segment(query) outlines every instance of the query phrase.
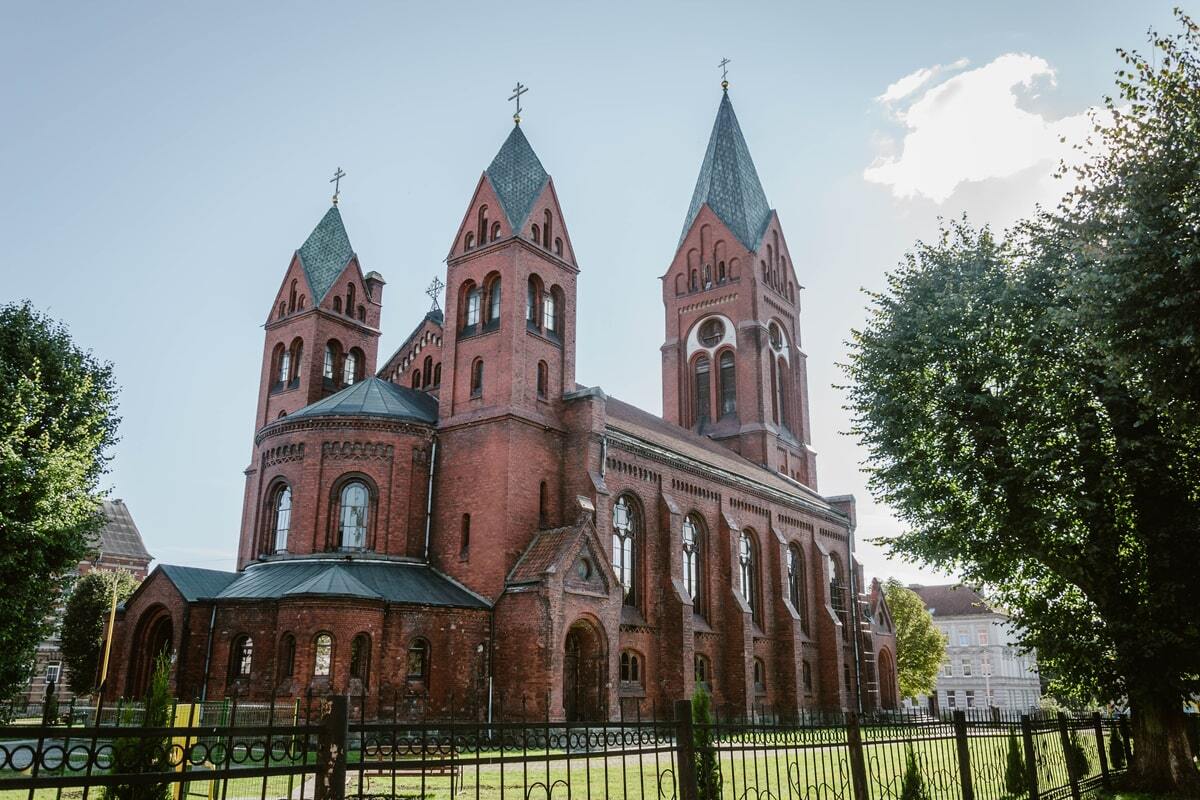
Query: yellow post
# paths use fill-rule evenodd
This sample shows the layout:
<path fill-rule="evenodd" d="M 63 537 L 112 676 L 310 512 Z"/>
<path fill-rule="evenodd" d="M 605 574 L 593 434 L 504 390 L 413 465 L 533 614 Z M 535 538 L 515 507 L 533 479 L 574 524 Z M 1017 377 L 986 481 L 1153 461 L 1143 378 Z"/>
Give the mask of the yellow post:
<path fill-rule="evenodd" d="M 170 726 L 177 728 L 187 728 L 191 727 L 198 708 L 198 704 L 176 704 L 174 717 Z M 181 737 L 173 737 L 171 741 L 171 752 L 175 752 L 177 747 L 180 754 L 180 759 L 175 771 L 183 772 L 187 763 L 191 737 L 189 732 Z M 185 783 L 180 781 L 174 785 L 174 800 L 182 800 Z"/>
<path fill-rule="evenodd" d="M 100 689 L 102 694 L 105 688 L 111 652 L 111 648 L 115 623 L 115 616 L 117 604 L 116 585 L 114 582 L 104 648 L 100 680 Z"/>

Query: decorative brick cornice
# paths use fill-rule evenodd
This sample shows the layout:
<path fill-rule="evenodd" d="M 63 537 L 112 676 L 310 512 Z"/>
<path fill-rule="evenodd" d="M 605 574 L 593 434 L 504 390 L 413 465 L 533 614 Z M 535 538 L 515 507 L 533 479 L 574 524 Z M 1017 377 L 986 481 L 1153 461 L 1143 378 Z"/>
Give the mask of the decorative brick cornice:
<path fill-rule="evenodd" d="M 299 461 L 304 459 L 305 443 L 286 444 L 267 449 L 262 452 L 262 461 L 264 468 L 283 463 Z"/>
<path fill-rule="evenodd" d="M 391 460 L 394 452 L 394 447 L 389 444 L 373 442 L 359 442 L 343 441 L 341 442 L 323 442 L 322 447 L 322 457 L 332 459 L 359 460 L 375 459 Z"/>

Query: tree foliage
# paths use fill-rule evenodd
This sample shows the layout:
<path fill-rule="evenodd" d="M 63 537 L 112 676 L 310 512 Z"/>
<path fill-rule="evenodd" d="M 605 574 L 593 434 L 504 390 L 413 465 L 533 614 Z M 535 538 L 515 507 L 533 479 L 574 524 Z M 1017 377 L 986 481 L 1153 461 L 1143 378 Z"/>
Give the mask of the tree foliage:
<path fill-rule="evenodd" d="M 67 683 L 72 693 L 79 694 L 91 693 L 98 676 L 104 637 L 113 596 L 119 604 L 129 597 L 140 583 L 129 572 L 94 570 L 78 579 L 73 585 L 65 607 L 61 637 L 61 649 L 67 674 Z"/>
<path fill-rule="evenodd" d="M 1200 575 L 1193 567 L 1200 559 L 1200 229 L 1200 30 L 1181 13 L 1182 34 L 1152 37 L 1156 60 L 1126 51 L 1118 80 L 1121 101 L 1108 100 L 1113 123 L 1095 126 L 1094 156 L 1075 172 L 1079 184 L 1056 211 L 1040 213 L 1002 238 L 962 221 L 945 225 L 938 241 L 918 244 L 889 278 L 886 292 L 872 294 L 868 324 L 854 333 L 848 371 L 855 432 L 871 452 L 871 489 L 898 512 L 907 529 L 888 544 L 897 555 L 959 571 L 968 582 L 983 585 L 1009 610 L 1064 696 L 1129 697 L 1136 731 L 1131 781 L 1146 790 L 1200 793 L 1200 781 L 1184 733 L 1181 698 L 1200 690 Z"/>
<path fill-rule="evenodd" d="M 108 451 L 117 439 L 116 389 L 110 364 L 99 362 L 73 342 L 65 328 L 25 303 L 0 306 L 0 579 L 5 589 L 0 595 L 0 697 L 11 697 L 24 686 L 30 673 L 38 642 L 49 632 L 49 618 L 76 564 L 87 555 L 91 537 L 103 522 L 99 506 L 98 483 L 108 461 Z"/>
<path fill-rule="evenodd" d="M 901 697 L 915 697 L 919 695 L 930 695 L 934 692 L 938 673 L 945 656 L 946 637 L 933 623 L 932 617 L 918 595 L 894 579 L 889 579 L 884 587 L 886 602 L 896 628 L 897 668 Z"/>
<path fill-rule="evenodd" d="M 900 793 L 900 800 L 929 800 L 929 794 L 920 767 L 918 760 L 911 745 L 909 745 L 906 752 L 905 761 L 905 768 L 902 778 Z"/>
<path fill-rule="evenodd" d="M 1006 792 L 1012 797 L 1020 797 L 1028 792 L 1028 776 L 1022 746 L 1015 734 L 1010 734 L 1008 741 L 1004 779 Z"/>
<path fill-rule="evenodd" d="M 695 756 L 695 769 L 697 788 L 697 795 L 700 800 L 718 800 L 721 796 L 722 781 L 719 763 L 715 747 L 712 726 L 714 722 L 711 707 L 711 698 L 703 686 L 697 686 L 692 699 L 692 708 Z"/>
<path fill-rule="evenodd" d="M 170 738 L 164 737 L 152 737 L 137 735 L 115 738 L 112 747 L 113 766 L 111 772 L 125 774 L 163 773 L 172 771 Z M 144 700 L 144 714 L 139 728 L 167 728 L 173 723 L 172 712 L 174 705 L 170 694 L 169 681 L 171 666 L 171 655 L 165 651 L 157 656 L 148 692 Z M 104 800 L 167 800 L 171 795 L 171 785 L 166 783 L 120 784 L 104 787 Z M 137 725 L 129 709 L 130 718 L 121 720 L 122 725 Z"/>

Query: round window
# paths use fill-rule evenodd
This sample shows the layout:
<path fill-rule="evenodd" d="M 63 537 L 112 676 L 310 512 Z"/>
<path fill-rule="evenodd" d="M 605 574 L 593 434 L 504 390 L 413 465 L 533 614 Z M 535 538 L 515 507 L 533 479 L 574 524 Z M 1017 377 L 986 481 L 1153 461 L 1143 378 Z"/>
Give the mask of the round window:
<path fill-rule="evenodd" d="M 714 318 L 706 321 L 701 326 L 699 332 L 699 340 L 702 345 L 706 347 L 713 347 L 720 343 L 724 337 L 725 329 L 724 323 L 719 319 Z"/>
<path fill-rule="evenodd" d="M 769 336 L 771 347 L 777 351 L 782 350 L 783 342 L 782 332 L 778 324 L 772 322 L 769 328 Z"/>

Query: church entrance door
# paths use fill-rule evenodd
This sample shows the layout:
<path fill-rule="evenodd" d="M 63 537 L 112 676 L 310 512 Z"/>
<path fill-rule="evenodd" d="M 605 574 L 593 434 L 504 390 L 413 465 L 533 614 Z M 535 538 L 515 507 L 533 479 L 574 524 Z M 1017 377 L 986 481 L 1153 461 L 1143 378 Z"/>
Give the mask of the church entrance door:
<path fill-rule="evenodd" d="M 604 700 L 604 680 L 606 651 L 603 634 L 590 622 L 580 619 L 568 631 L 564 646 L 563 677 L 563 705 L 567 721 L 595 721 L 603 719 L 606 704 Z"/>

